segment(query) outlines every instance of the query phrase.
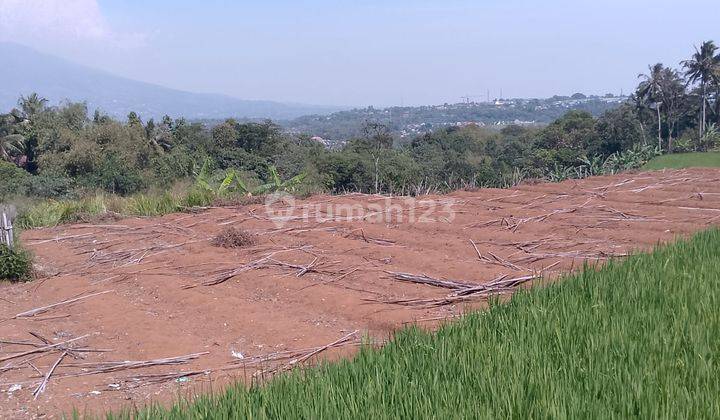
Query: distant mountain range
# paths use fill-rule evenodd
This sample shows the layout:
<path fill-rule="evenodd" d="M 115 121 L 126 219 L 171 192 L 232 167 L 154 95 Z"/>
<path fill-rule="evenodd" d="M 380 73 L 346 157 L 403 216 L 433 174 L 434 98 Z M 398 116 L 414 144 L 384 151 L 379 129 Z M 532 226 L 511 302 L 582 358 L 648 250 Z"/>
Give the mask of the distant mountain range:
<path fill-rule="evenodd" d="M 16 106 L 19 96 L 36 92 L 54 105 L 66 100 L 86 102 L 91 113 L 97 108 L 116 118 L 125 118 L 130 111 L 135 111 L 144 118 L 159 118 L 166 115 L 191 119 L 221 119 L 230 117 L 239 118 L 284 120 L 310 114 L 327 114 L 344 108 L 254 100 L 244 100 L 224 95 L 187 92 L 120 77 L 100 70 L 84 66 L 13 43 L 0 43 L 0 114 Z"/>

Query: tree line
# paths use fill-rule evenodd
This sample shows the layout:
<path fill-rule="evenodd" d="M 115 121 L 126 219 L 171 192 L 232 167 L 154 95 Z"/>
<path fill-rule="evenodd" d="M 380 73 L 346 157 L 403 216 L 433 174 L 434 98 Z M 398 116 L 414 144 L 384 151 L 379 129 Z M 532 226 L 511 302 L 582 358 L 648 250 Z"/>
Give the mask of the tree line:
<path fill-rule="evenodd" d="M 19 98 L 18 107 L 0 116 L 0 200 L 20 196 L 70 198 L 97 191 L 126 195 L 156 189 L 182 188 L 198 176 L 202 168 L 221 177 L 231 170 L 250 187 L 266 184 L 278 178 L 290 179 L 303 173 L 301 193 L 357 191 L 408 194 L 482 186 L 503 186 L 524 178 L 561 179 L 636 166 L 660 150 L 667 152 L 713 149 L 720 140 L 720 55 L 713 41 L 706 41 L 676 69 L 659 64 L 650 66 L 648 73 L 641 75 L 637 89 L 624 104 L 596 117 L 585 111 L 570 111 L 545 127 L 508 126 L 498 131 L 473 126 L 444 128 L 405 141 L 393 136 L 391 129 L 379 121 L 366 120 L 357 136 L 339 149 L 329 149 L 307 135 L 289 134 L 272 122 L 240 122 L 231 118 L 212 127 L 183 119 L 143 120 L 141 116 L 131 112 L 124 121 L 115 120 L 97 110 L 90 116 L 84 103 L 65 103 L 54 107 L 36 93 Z"/>

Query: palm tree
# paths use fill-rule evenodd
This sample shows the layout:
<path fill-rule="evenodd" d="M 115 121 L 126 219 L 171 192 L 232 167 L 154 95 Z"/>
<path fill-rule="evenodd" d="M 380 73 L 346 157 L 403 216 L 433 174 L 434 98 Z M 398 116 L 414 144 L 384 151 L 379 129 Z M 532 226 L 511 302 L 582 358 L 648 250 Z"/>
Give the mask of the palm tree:
<path fill-rule="evenodd" d="M 42 111 L 45 107 L 48 101 L 47 99 L 40 97 L 37 93 L 33 93 L 27 96 L 21 96 L 18 102 L 18 106 L 20 106 L 24 113 L 26 118 L 32 119 L 32 117 Z"/>
<path fill-rule="evenodd" d="M 662 140 L 661 129 L 662 125 L 661 116 L 661 107 L 663 103 L 663 73 L 664 67 L 662 63 L 658 63 L 649 67 L 649 74 L 639 74 L 637 77 L 643 79 L 638 87 L 637 96 L 643 100 L 646 103 L 655 107 L 657 113 L 658 129 L 658 146 L 662 148 Z"/>
<path fill-rule="evenodd" d="M 661 74 L 661 97 L 664 107 L 666 116 L 668 153 L 672 153 L 673 149 L 673 133 L 677 126 L 678 121 L 680 117 L 682 105 L 686 96 L 686 85 L 676 70 L 669 68 L 665 68 Z"/>
<path fill-rule="evenodd" d="M 15 156 L 23 153 L 25 140 L 24 136 L 17 133 L 18 124 L 19 124 L 24 120 L 18 116 L 16 110 L 13 110 L 10 114 L 0 115 L 0 159 L 8 161 L 12 161 Z"/>
<path fill-rule="evenodd" d="M 715 122 L 716 124 L 720 125 L 720 66 L 716 66 L 711 82 L 711 90 L 714 90 L 714 98 L 715 110 L 714 108 Z M 718 53 L 715 58 L 720 63 L 720 53 Z"/>
<path fill-rule="evenodd" d="M 637 117 L 641 132 L 643 145 L 647 145 L 647 141 L 645 133 L 645 126 L 643 122 L 643 112 L 648 109 L 642 98 L 633 93 L 629 96 L 629 101 L 632 105 Z"/>
<path fill-rule="evenodd" d="M 706 124 L 707 87 L 717 76 L 720 66 L 720 55 L 715 55 L 717 48 L 713 41 L 706 41 L 701 46 L 699 50 L 696 46 L 696 51 L 692 59 L 683 61 L 681 65 L 686 69 L 685 73 L 690 83 L 695 83 L 699 81 L 701 90 L 702 112 L 700 131 L 700 138 L 704 135 Z"/>
<path fill-rule="evenodd" d="M 11 134 L 0 137 L 0 158 L 7 161 L 12 161 L 14 156 L 18 154 L 22 153 L 24 140 L 24 136 L 17 134 Z"/>

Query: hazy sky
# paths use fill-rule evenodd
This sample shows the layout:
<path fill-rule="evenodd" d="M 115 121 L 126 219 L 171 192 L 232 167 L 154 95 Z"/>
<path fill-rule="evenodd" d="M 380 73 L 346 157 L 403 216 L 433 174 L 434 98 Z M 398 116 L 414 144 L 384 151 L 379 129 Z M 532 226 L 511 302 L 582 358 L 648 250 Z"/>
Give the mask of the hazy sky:
<path fill-rule="evenodd" d="M 462 95 L 500 96 L 501 89 L 505 97 L 545 97 L 553 94 L 627 92 L 636 85 L 636 75 L 658 60 L 673 65 L 691 54 L 695 45 L 708 38 L 720 42 L 720 6 L 716 0 L 677 1 L 611 0 L 589 2 L 560 0 L 532 1 L 521 0 L 489 1 L 447 0 L 350 1 L 340 0 L 291 1 L 287 0 L 244 1 L 134 0 L 0 0 L 0 40 L 10 40 L 127 77 L 192 91 L 223 93 L 241 98 L 341 105 L 412 105 L 461 101 Z"/>

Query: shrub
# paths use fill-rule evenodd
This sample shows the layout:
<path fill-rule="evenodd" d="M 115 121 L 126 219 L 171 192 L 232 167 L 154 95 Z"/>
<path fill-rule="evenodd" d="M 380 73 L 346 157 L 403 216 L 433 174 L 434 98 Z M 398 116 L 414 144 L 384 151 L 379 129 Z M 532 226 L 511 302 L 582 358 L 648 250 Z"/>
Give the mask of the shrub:
<path fill-rule="evenodd" d="M 158 196 L 140 194 L 133 196 L 127 199 L 127 206 L 126 210 L 127 214 L 141 216 L 158 216 L 178 211 L 178 206 L 176 198 L 171 193 L 166 193 Z"/>
<path fill-rule="evenodd" d="M 31 181 L 31 174 L 11 163 L 0 160 L 0 200 L 25 193 Z"/>
<path fill-rule="evenodd" d="M 134 193 L 140 191 L 145 185 L 143 176 L 139 170 L 129 166 L 114 154 L 110 154 L 103 159 L 94 173 L 90 176 L 84 177 L 88 188 L 100 187 L 109 192 L 124 195 Z"/>
<path fill-rule="evenodd" d="M 73 191 L 76 186 L 76 182 L 61 171 L 53 170 L 44 170 L 37 175 L 30 178 L 30 182 L 28 195 L 46 198 L 67 198 L 71 196 Z"/>
<path fill-rule="evenodd" d="M 6 280 L 12 282 L 25 281 L 31 279 L 32 267 L 32 257 L 29 252 L 19 248 L 13 249 L 8 248 L 5 244 L 0 244 L 0 280 Z"/>
<path fill-rule="evenodd" d="M 246 231 L 231 227 L 222 231 L 211 240 L 211 244 L 214 246 L 228 248 L 237 248 L 255 245 L 258 241 L 256 235 Z"/>
<path fill-rule="evenodd" d="M 215 201 L 216 196 L 213 191 L 201 188 L 193 187 L 181 201 L 181 206 L 186 208 L 191 207 L 204 207 L 209 205 Z"/>

